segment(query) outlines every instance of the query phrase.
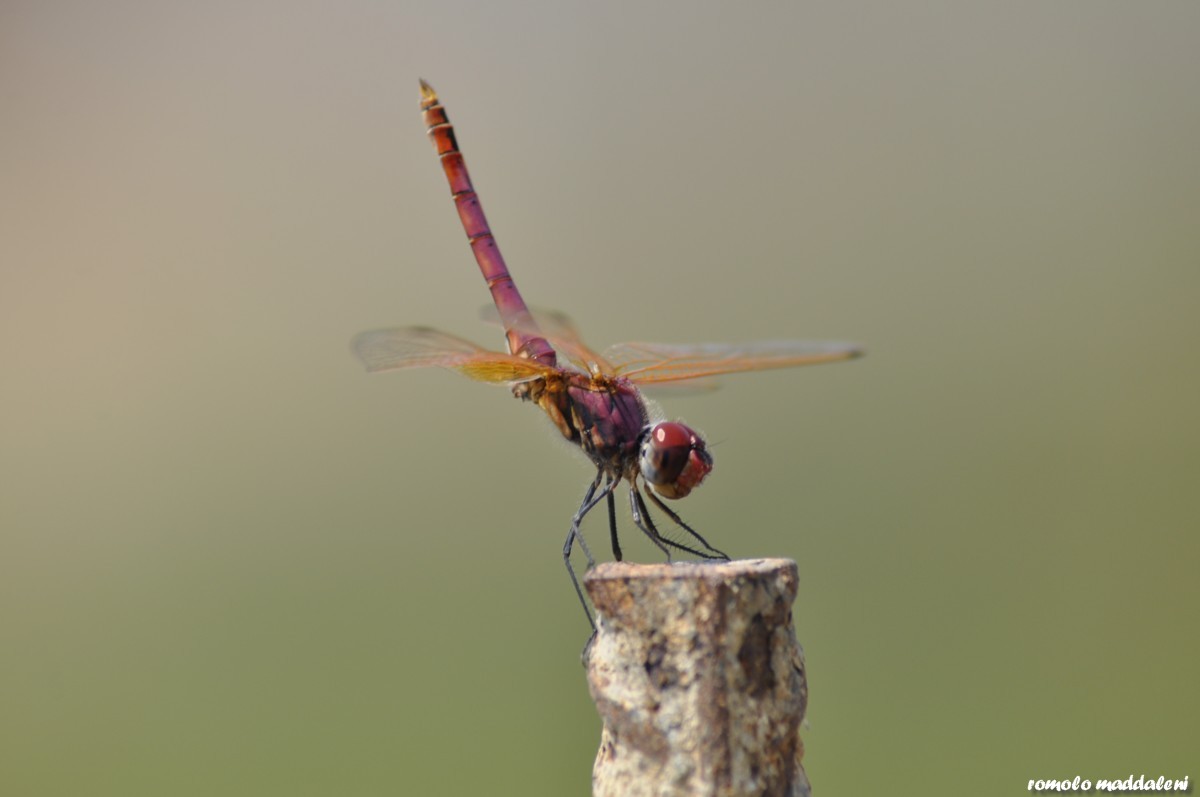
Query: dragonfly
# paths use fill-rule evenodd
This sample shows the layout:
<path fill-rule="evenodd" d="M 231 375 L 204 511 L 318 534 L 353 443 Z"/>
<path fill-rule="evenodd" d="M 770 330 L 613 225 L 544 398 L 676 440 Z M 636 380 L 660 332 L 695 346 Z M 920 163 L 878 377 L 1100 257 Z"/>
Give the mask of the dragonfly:
<path fill-rule="evenodd" d="M 596 628 L 571 560 L 577 542 L 590 569 L 596 562 L 579 529 L 586 516 L 603 501 L 607 507 L 611 545 L 616 561 L 623 558 L 617 531 L 615 493 L 621 482 L 628 483 L 628 498 L 634 525 L 671 561 L 673 551 L 708 560 L 729 560 L 664 502 L 689 496 L 713 469 L 713 457 L 703 437 L 684 422 L 660 419 L 640 389 L 679 382 L 704 383 L 725 374 L 843 361 L 860 356 L 863 350 L 851 343 L 781 340 L 734 344 L 679 345 L 651 343 L 621 343 L 599 353 L 584 343 L 570 319 L 557 312 L 532 311 L 525 303 L 504 260 L 475 191 L 449 118 L 433 87 L 420 80 L 420 107 L 425 125 L 439 157 L 470 246 L 487 285 L 506 338 L 508 352 L 491 351 L 462 338 L 424 326 L 407 326 L 367 331 L 356 336 L 351 347 L 370 373 L 431 366 L 453 370 L 474 380 L 509 387 L 514 397 L 537 405 L 566 439 L 580 448 L 597 470 L 570 522 L 561 555 L 592 630 Z M 651 504 L 680 529 L 675 538 L 661 533 L 649 511 Z"/>

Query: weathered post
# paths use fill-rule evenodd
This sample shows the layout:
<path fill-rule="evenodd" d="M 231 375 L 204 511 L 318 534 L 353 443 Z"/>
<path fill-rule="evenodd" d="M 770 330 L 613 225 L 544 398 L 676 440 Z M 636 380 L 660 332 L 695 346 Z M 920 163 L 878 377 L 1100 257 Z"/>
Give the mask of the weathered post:
<path fill-rule="evenodd" d="M 791 607 L 796 596 L 797 566 L 791 559 L 760 559 L 718 563 L 637 565 L 617 562 L 600 564 L 588 573 L 584 582 L 597 611 L 598 631 L 585 659 L 591 693 L 604 724 L 593 772 L 593 794 L 597 797 L 636 797 L 640 795 L 706 797 L 776 796 L 809 797 L 810 787 L 801 764 L 803 746 L 798 733 L 806 708 L 807 692 L 803 654 L 793 633 Z"/>

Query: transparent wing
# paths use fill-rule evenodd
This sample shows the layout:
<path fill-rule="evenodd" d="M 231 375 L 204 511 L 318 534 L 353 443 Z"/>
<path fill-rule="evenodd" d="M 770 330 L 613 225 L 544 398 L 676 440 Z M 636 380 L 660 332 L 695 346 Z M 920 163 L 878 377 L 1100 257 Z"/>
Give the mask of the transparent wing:
<path fill-rule="evenodd" d="M 558 311 L 541 308 L 531 308 L 532 324 L 525 328 L 519 328 L 518 331 L 542 336 L 558 351 L 579 367 L 589 373 L 611 373 L 613 367 L 604 357 L 584 343 L 574 324 L 566 314 Z M 490 305 L 481 309 L 481 317 L 489 323 L 500 325 L 501 321 L 496 307 Z"/>
<path fill-rule="evenodd" d="M 649 384 L 712 377 L 730 373 L 772 369 L 841 361 L 860 356 L 863 352 L 857 345 L 843 342 L 824 342 L 782 340 L 735 344 L 708 344 L 680 345 L 645 343 L 616 344 L 605 352 L 605 358 L 613 364 L 613 372 L 640 384 Z"/>
<path fill-rule="evenodd" d="M 671 399 L 706 395 L 721 389 L 721 383 L 717 377 L 694 377 L 684 381 L 644 383 L 639 383 L 640 391 L 643 395 L 658 399 Z"/>
<path fill-rule="evenodd" d="M 370 372 L 385 371 L 416 367 L 441 367 L 455 370 L 480 382 L 507 383 L 525 381 L 542 376 L 553 370 L 537 362 L 507 354 L 486 350 L 467 340 L 426 327 L 415 326 L 373 330 L 361 333 L 352 340 L 352 349 Z"/>

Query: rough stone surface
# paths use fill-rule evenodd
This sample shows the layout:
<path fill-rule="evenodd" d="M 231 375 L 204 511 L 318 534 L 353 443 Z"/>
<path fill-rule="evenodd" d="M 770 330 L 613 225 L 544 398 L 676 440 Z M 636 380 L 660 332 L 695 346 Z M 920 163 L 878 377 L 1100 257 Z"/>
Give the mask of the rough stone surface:
<path fill-rule="evenodd" d="M 797 567 L 790 559 L 763 559 L 716 563 L 640 565 L 616 562 L 600 564 L 588 573 L 584 582 L 597 611 L 598 632 L 585 657 L 590 690 L 604 724 L 593 772 L 593 794 L 602 797 L 674 796 L 731 797 L 738 795 L 808 797 L 810 788 L 801 763 L 803 748 L 799 735 L 807 700 L 804 658 L 793 631 L 791 607 L 796 595 Z"/>

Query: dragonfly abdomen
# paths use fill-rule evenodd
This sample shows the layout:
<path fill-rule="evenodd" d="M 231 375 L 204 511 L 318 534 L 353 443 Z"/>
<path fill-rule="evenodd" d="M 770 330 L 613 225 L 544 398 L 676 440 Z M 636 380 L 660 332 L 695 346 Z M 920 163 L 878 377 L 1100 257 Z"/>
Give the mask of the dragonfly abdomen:
<path fill-rule="evenodd" d="M 473 186 L 453 129 L 446 112 L 433 89 L 421 80 L 421 107 L 428 134 L 434 144 L 450 187 L 457 211 L 474 255 L 488 286 L 505 327 L 510 352 L 552 366 L 556 364 L 556 352 L 545 339 L 536 334 L 537 327 L 508 270 Z"/>

